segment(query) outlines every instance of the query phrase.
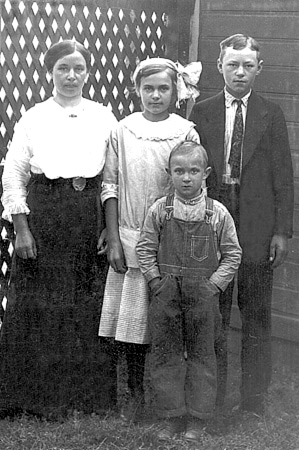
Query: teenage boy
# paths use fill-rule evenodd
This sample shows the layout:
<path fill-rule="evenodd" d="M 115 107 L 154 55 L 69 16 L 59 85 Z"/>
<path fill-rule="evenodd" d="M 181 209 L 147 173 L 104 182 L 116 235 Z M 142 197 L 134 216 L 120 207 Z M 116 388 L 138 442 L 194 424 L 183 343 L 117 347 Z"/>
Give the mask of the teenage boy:
<path fill-rule="evenodd" d="M 151 301 L 149 311 L 149 324 L 152 342 L 150 357 L 150 373 L 156 400 L 158 417 L 167 419 L 164 426 L 158 433 L 158 439 L 167 439 L 173 437 L 177 432 L 185 430 L 185 438 L 190 441 L 199 440 L 203 419 L 208 419 L 212 416 L 216 398 L 216 363 L 214 340 L 221 323 L 221 317 L 219 311 L 219 293 L 224 291 L 238 269 L 241 258 L 241 252 L 233 219 L 225 207 L 217 201 L 207 198 L 202 188 L 203 183 L 210 173 L 206 151 L 202 146 L 193 142 L 187 141 L 174 148 L 170 154 L 168 172 L 173 182 L 175 193 L 157 200 L 150 209 L 145 222 L 137 248 L 140 269 L 148 282 L 151 293 Z"/>
<path fill-rule="evenodd" d="M 216 65 L 223 76 L 225 84 L 224 90 L 215 96 L 199 103 L 194 106 L 189 119 L 196 123 L 202 144 L 206 147 L 212 171 L 208 181 L 208 195 L 222 202 L 228 209 L 234 218 L 243 254 L 238 274 L 238 302 L 242 323 L 242 340 L 241 361 L 242 371 L 241 394 L 241 407 L 245 410 L 259 413 L 263 411 L 263 400 L 271 379 L 271 303 L 273 270 L 283 262 L 287 254 L 288 240 L 292 235 L 293 193 L 293 174 L 287 129 L 283 112 L 279 106 L 254 92 L 253 87 L 255 79 L 261 72 L 263 62 L 260 57 L 259 43 L 254 39 L 240 33 L 229 37 L 220 43 L 220 55 Z M 233 289 L 233 282 L 220 297 L 220 309 L 222 316 L 222 337 L 216 345 L 218 372 L 218 390 L 217 403 L 223 406 L 227 374 L 227 334 L 229 326 Z"/>

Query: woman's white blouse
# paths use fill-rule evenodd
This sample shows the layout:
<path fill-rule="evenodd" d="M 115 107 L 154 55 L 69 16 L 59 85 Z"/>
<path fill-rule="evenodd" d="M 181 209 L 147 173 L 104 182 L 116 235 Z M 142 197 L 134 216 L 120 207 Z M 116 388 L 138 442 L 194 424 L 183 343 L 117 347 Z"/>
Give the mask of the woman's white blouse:
<path fill-rule="evenodd" d="M 91 100 L 83 99 L 78 106 L 71 108 L 63 108 L 51 98 L 29 109 L 16 125 L 11 145 L 6 157 L 2 179 L 3 187 L 2 203 L 4 207 L 3 218 L 11 221 L 11 214 L 29 213 L 30 211 L 26 202 L 27 191 L 26 187 L 30 178 L 30 172 L 37 173 L 44 173 L 49 179 L 81 177 L 90 178 L 100 174 L 104 166 L 108 140 L 111 130 L 117 122 L 115 117 L 109 108 Z"/>

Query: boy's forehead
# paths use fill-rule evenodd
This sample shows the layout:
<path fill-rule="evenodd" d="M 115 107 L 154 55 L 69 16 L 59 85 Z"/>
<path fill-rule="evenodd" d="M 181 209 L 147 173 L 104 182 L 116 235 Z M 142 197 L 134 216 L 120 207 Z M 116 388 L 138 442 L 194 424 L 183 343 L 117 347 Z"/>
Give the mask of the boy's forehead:
<path fill-rule="evenodd" d="M 227 47 L 225 50 L 224 57 L 222 58 L 229 59 L 248 59 L 253 60 L 254 58 L 257 62 L 258 61 L 257 52 L 256 50 L 252 50 L 250 47 L 246 47 L 242 49 L 235 49 L 232 47 Z"/>
<path fill-rule="evenodd" d="M 172 156 L 170 163 L 171 166 L 176 165 L 198 165 L 202 166 L 205 162 L 205 158 L 201 150 L 194 149 L 192 152 L 184 152 L 183 150 L 179 153 L 176 154 Z"/>

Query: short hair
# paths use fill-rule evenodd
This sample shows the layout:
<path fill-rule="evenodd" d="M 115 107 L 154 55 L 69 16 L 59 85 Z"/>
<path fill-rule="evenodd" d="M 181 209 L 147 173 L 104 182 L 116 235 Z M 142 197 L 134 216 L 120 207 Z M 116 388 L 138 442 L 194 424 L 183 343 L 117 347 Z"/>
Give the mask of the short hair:
<path fill-rule="evenodd" d="M 171 165 L 171 160 L 172 160 L 174 156 L 181 155 L 188 155 L 197 151 L 202 158 L 203 159 L 204 169 L 206 169 L 208 165 L 208 156 L 205 148 L 200 144 L 196 142 L 188 140 L 186 140 L 176 145 L 172 150 L 169 156 L 168 164 L 168 168 L 170 171 Z"/>
<path fill-rule="evenodd" d="M 91 65 L 91 53 L 80 43 L 75 40 L 64 40 L 59 42 L 52 45 L 46 53 L 44 58 L 44 62 L 48 72 L 52 73 L 54 66 L 58 60 L 77 51 L 84 57 L 86 64 L 88 72 L 90 71 Z"/>
<path fill-rule="evenodd" d="M 258 62 L 260 59 L 260 46 L 258 42 L 253 38 L 249 36 L 242 34 L 235 34 L 225 39 L 221 42 L 220 43 L 220 51 L 219 60 L 222 61 L 227 48 L 232 48 L 236 50 L 241 50 L 248 47 L 249 48 L 254 51 L 256 51 Z"/>

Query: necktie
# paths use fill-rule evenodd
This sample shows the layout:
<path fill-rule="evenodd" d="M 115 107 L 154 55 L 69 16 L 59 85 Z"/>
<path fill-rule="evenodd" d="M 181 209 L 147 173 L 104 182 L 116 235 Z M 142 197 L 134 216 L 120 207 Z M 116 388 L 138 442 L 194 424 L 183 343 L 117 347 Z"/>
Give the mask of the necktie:
<path fill-rule="evenodd" d="M 233 100 L 238 104 L 235 116 L 231 147 L 229 159 L 229 163 L 231 167 L 231 178 L 239 178 L 240 176 L 241 158 L 241 154 L 243 138 L 243 131 L 244 125 L 243 127 L 242 104 L 242 100 Z"/>

